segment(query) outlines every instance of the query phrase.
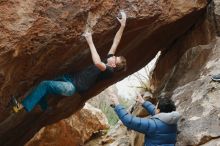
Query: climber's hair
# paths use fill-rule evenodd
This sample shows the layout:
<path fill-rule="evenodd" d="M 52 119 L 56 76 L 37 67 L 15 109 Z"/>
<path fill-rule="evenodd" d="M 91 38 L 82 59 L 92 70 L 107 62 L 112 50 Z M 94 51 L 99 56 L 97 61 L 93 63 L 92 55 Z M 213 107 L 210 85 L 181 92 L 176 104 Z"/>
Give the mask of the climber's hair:
<path fill-rule="evenodd" d="M 162 97 L 164 98 L 160 98 L 158 102 L 159 102 L 158 105 L 158 109 L 160 109 L 160 112 L 164 113 L 168 113 L 176 110 L 176 107 L 173 101 L 168 97 Z"/>
<path fill-rule="evenodd" d="M 120 63 L 117 63 L 115 68 L 113 69 L 117 72 L 122 71 L 126 71 L 127 64 L 126 60 L 124 56 L 119 56 L 120 60 L 121 60 Z"/>

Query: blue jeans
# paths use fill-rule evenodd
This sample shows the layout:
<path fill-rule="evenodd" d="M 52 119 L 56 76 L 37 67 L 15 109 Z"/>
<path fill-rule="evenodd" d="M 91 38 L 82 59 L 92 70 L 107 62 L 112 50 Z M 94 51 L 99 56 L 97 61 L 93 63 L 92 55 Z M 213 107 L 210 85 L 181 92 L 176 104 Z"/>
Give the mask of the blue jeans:
<path fill-rule="evenodd" d="M 48 106 L 46 96 L 49 94 L 55 95 L 72 96 L 76 91 L 76 90 L 75 86 L 74 86 L 70 75 L 64 75 L 52 80 L 48 80 L 40 82 L 26 97 L 22 102 L 22 104 L 26 110 L 26 111 L 30 112 L 38 103 L 40 105 L 42 110 L 46 110 Z"/>

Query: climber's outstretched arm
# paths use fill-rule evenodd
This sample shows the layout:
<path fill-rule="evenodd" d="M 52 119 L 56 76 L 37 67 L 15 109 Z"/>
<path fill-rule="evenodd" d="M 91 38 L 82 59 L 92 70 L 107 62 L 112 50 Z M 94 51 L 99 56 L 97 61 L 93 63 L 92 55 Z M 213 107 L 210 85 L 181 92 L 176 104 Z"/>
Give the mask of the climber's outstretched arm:
<path fill-rule="evenodd" d="M 89 46 L 92 57 L 93 62 L 95 65 L 96 66 L 102 71 L 104 71 L 106 69 L 106 65 L 102 62 L 98 53 L 93 42 L 92 36 L 90 32 L 85 32 L 83 35 L 86 39 Z"/>
<path fill-rule="evenodd" d="M 123 33 L 126 23 L 126 13 L 123 11 L 119 12 L 121 13 L 121 17 L 123 17 L 121 19 L 117 17 L 117 18 L 121 25 L 120 28 L 116 34 L 112 45 L 110 50 L 109 50 L 108 54 L 115 54 L 117 48 L 121 39 Z"/>

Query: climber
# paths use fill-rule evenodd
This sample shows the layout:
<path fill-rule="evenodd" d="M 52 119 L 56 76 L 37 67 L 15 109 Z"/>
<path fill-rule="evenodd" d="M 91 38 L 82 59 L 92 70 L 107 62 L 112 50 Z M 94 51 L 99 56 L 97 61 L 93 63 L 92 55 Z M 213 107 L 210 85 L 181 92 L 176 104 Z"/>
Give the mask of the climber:
<path fill-rule="evenodd" d="M 128 128 L 139 132 L 145 134 L 145 141 L 144 146 L 174 146 L 176 142 L 177 132 L 177 122 L 180 117 L 179 113 L 175 111 L 177 109 L 176 108 L 173 101 L 167 97 L 161 98 L 158 102 L 156 106 L 154 106 L 151 102 L 147 101 L 144 101 L 143 97 L 140 95 L 137 96 L 136 101 L 142 105 L 148 112 L 152 117 L 148 118 L 142 118 L 136 117 L 128 113 L 122 105 L 120 105 L 118 99 L 115 94 L 112 94 L 110 99 L 113 103 L 114 107 L 114 109 L 119 118 L 123 123 Z"/>
<path fill-rule="evenodd" d="M 116 56 L 114 55 L 121 39 L 126 23 L 126 15 L 124 11 L 120 11 L 121 18 L 116 17 L 121 25 L 114 38 L 113 43 L 108 53 L 107 58 L 103 61 L 101 61 L 100 57 L 94 45 L 91 32 L 87 29 L 83 34 L 89 46 L 91 53 L 92 59 L 94 64 L 93 64 L 78 72 L 73 74 L 65 74 L 53 80 L 48 80 L 40 82 L 27 96 L 26 95 L 20 104 L 13 96 L 12 100 L 14 104 L 13 107 L 13 112 L 16 113 L 22 109 L 24 109 L 29 112 L 37 105 L 39 104 L 42 110 L 46 110 L 48 106 L 46 96 L 50 94 L 54 95 L 73 96 L 75 92 L 81 93 L 85 92 L 93 86 L 97 82 L 104 79 L 111 77 L 114 72 L 122 71 L 126 71 L 126 59 L 122 56 Z"/>

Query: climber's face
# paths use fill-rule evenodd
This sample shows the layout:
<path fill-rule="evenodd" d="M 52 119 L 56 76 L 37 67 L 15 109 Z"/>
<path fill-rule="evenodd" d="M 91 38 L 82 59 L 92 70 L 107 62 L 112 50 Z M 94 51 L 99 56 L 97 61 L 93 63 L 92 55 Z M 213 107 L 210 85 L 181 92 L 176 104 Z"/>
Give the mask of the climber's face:
<path fill-rule="evenodd" d="M 107 59 L 107 65 L 113 68 L 114 68 L 114 70 L 115 72 L 124 71 L 126 70 L 126 61 L 125 57 L 121 56 L 116 56 L 118 57 L 115 56 L 113 56 Z"/>
<path fill-rule="evenodd" d="M 117 64 L 120 63 L 120 58 L 115 56 L 113 56 L 107 59 L 107 65 L 111 66 L 112 67 L 116 67 Z"/>

